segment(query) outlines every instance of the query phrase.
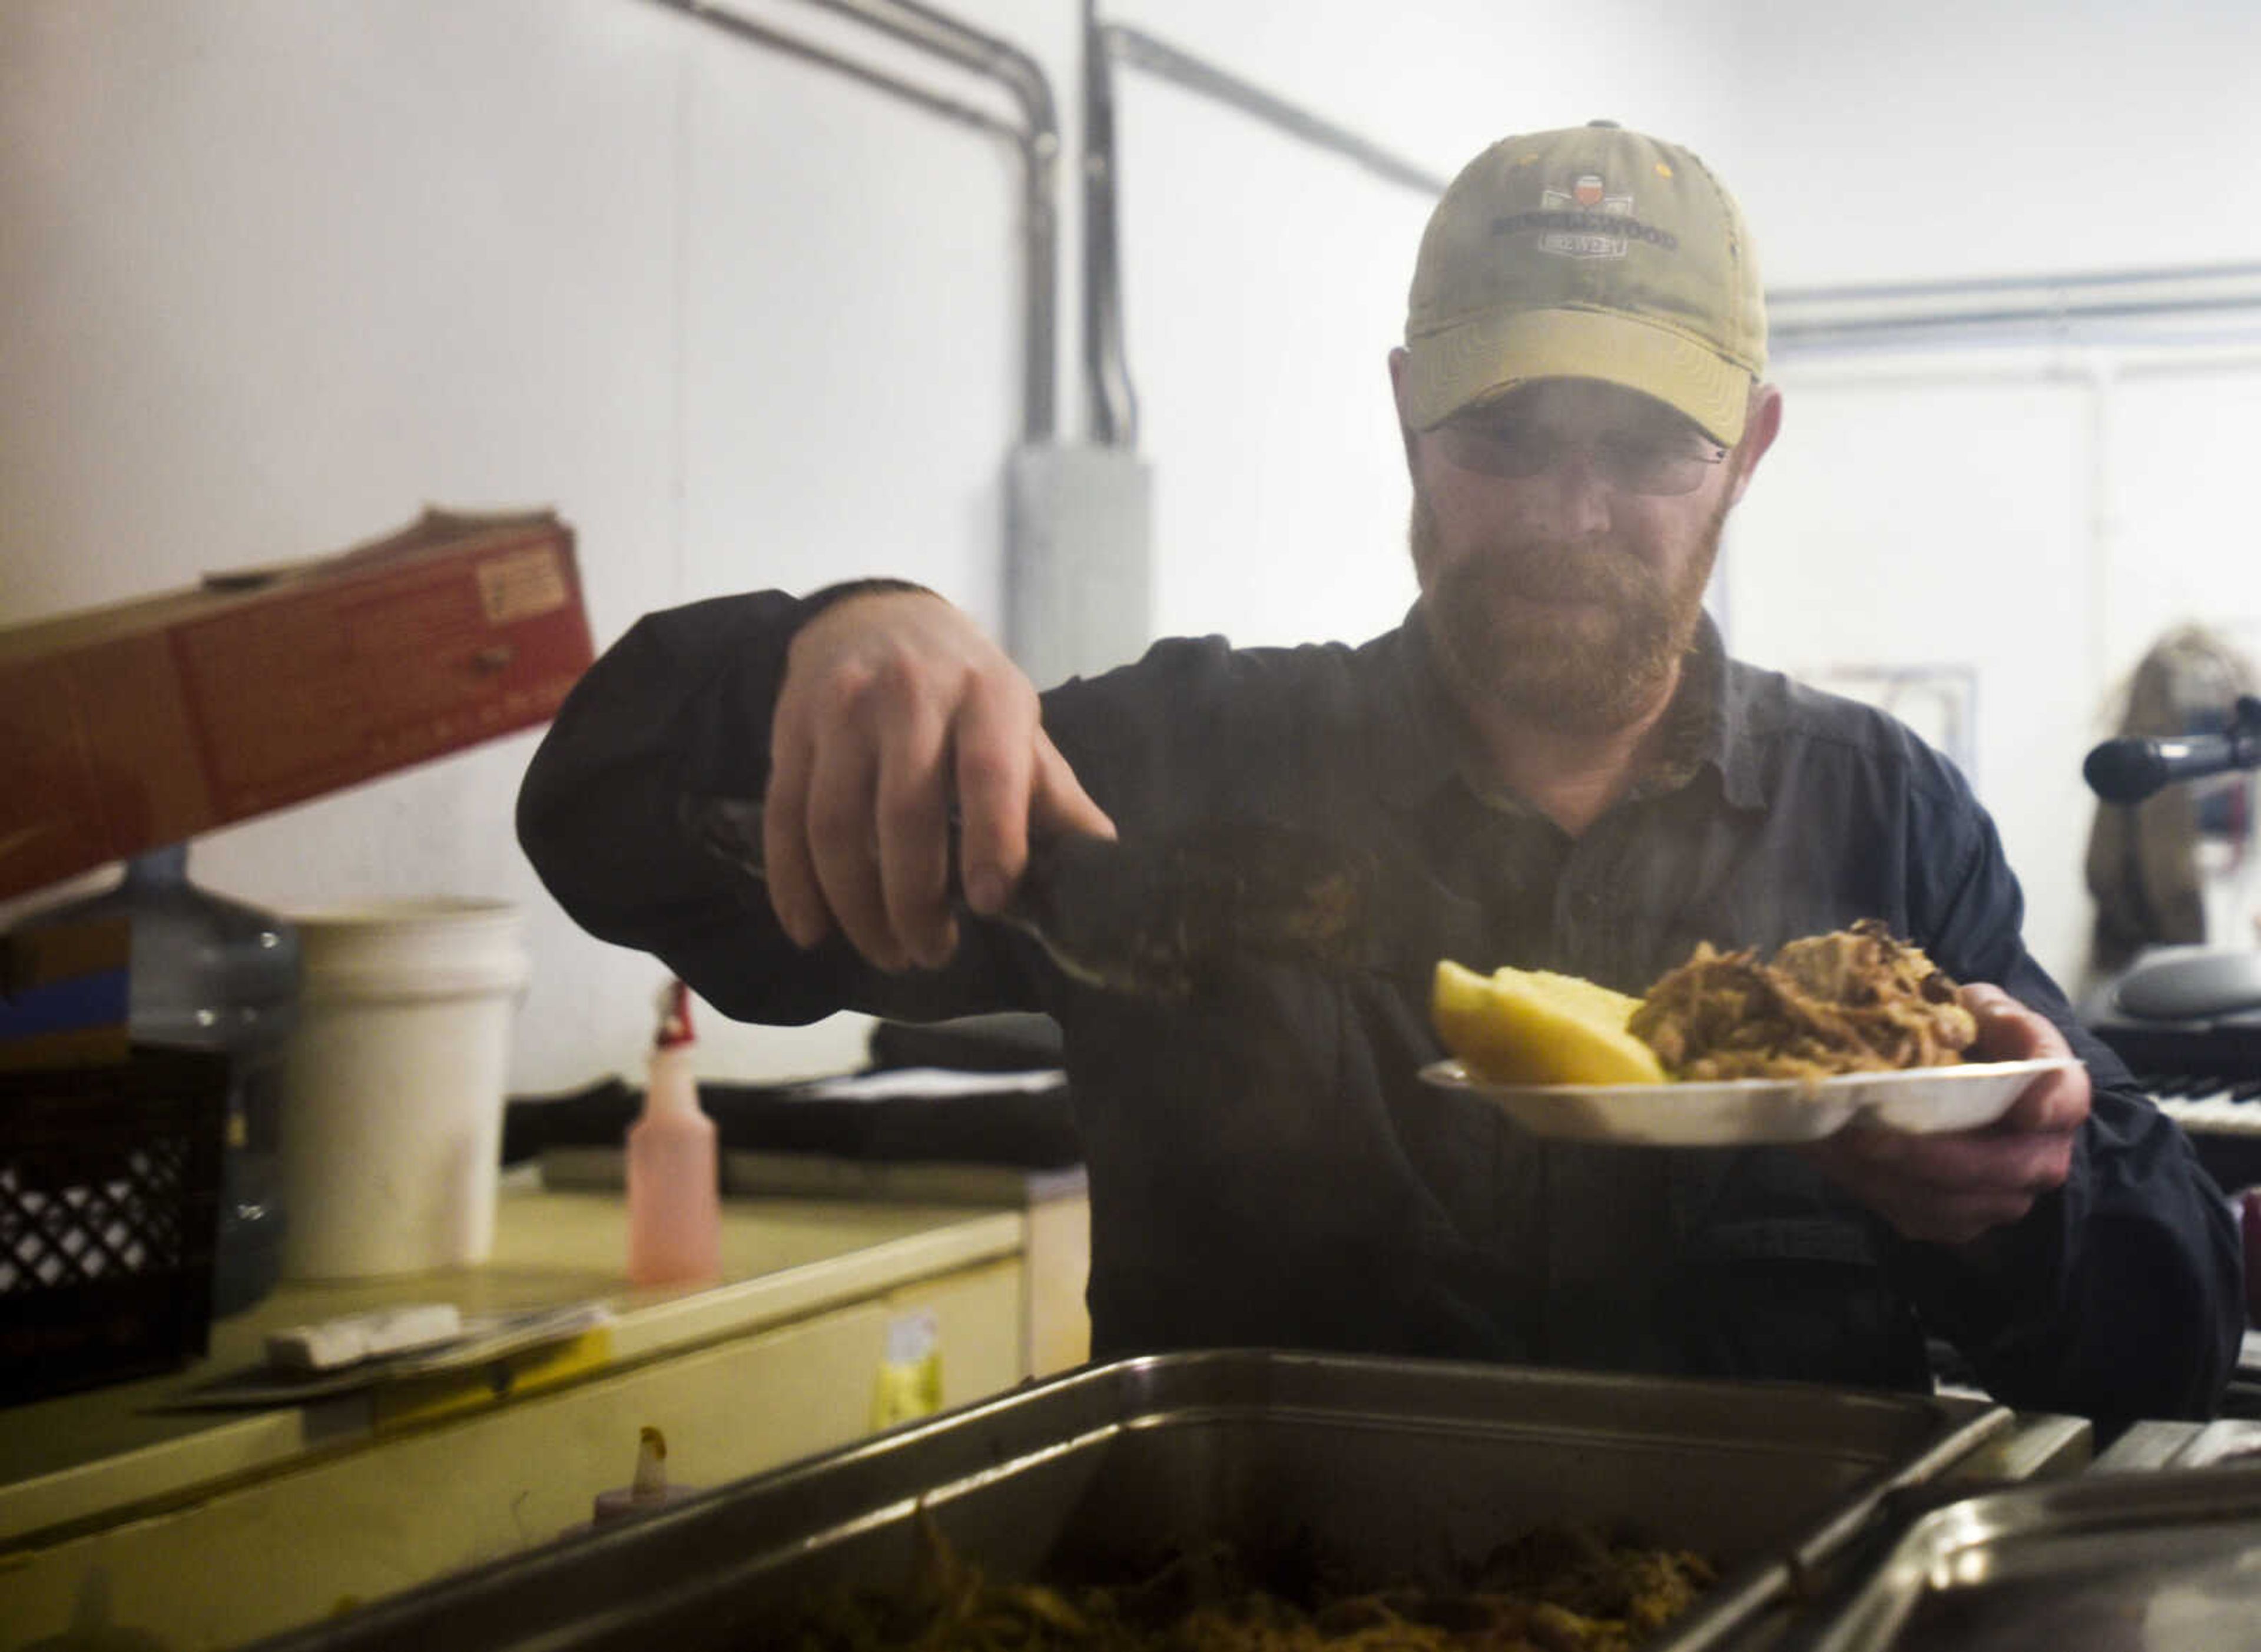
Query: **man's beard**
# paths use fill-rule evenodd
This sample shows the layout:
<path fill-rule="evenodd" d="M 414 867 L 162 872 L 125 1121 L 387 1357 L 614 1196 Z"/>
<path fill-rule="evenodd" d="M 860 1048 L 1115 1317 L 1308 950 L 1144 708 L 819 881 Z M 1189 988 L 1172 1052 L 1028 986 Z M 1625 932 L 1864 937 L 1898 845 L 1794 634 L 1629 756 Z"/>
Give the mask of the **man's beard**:
<path fill-rule="evenodd" d="M 1439 667 L 1457 695 L 1471 709 L 1492 708 L 1582 734 L 1602 734 L 1626 728 L 1655 706 L 1695 633 L 1728 505 L 1725 496 L 1676 582 L 1647 564 L 1609 545 L 1487 547 L 1446 563 L 1432 507 L 1417 488 L 1410 531 L 1416 569 L 1437 571 L 1425 584 L 1421 607 Z"/>

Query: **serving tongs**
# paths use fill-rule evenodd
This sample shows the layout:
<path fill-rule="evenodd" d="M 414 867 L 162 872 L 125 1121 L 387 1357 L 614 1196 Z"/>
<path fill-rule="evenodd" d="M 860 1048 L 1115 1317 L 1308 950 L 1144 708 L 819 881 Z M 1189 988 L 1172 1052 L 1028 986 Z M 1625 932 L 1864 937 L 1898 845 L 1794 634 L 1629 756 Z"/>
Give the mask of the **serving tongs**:
<path fill-rule="evenodd" d="M 1123 841 L 1065 834 L 1032 842 L 1025 872 L 996 920 L 1027 934 L 1072 979 L 1097 989 L 1150 999 L 1178 1002 L 1192 995 L 1218 967 L 1238 958 L 1260 957 L 1332 968 L 1354 966 L 1369 952 L 1375 882 L 1371 859 L 1303 828 L 1245 816 Z M 750 879 L 765 881 L 761 800 L 691 795 L 680 810 L 685 830 L 702 849 Z M 960 886 L 959 822 L 952 810 L 949 896 L 961 915 L 972 916 Z"/>

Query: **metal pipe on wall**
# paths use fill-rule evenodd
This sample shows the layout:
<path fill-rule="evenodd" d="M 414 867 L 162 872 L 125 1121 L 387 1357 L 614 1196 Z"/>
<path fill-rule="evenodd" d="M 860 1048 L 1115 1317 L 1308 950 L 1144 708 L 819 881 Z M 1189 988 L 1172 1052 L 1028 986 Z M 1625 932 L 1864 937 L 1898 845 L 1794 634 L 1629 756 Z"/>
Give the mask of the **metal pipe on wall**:
<path fill-rule="evenodd" d="M 1055 441 L 1057 234 L 1054 201 L 1059 133 L 1049 83 L 1036 60 L 1008 42 L 978 32 L 916 0 L 801 0 L 1002 84 L 1019 105 L 1020 127 L 704 0 L 657 0 L 735 35 L 827 67 L 955 120 L 1015 138 L 1023 158 L 1023 214 L 1026 262 L 1022 437 L 1007 461 L 1003 602 L 1007 647 L 1040 685 L 1108 667 L 1136 656 L 1151 638 L 1151 477 L 1132 449 L 1117 446 L 1066 447 Z"/>
<path fill-rule="evenodd" d="M 1050 442 L 1056 426 L 1057 275 L 1057 219 L 1054 203 L 1059 133 L 1049 83 L 1037 61 L 1017 46 L 973 29 L 915 0 L 799 0 L 802 3 L 851 19 L 1002 85 L 1014 98 L 1023 119 L 1019 126 L 706 0 L 650 0 L 733 36 L 820 65 L 958 123 L 1005 137 L 1015 143 L 1022 156 L 1023 262 L 1023 441 L 1031 444 Z"/>
<path fill-rule="evenodd" d="M 1138 29 L 1125 25 L 1106 25 L 1102 31 L 1108 56 L 1220 102 L 1310 145 L 1346 158 L 1384 180 L 1434 196 L 1442 194 L 1449 180 L 1395 154 L 1339 124 L 1305 110 L 1221 68 Z"/>
<path fill-rule="evenodd" d="M 1139 429 L 1137 400 L 1128 371 L 1122 307 L 1118 210 L 1115 190 L 1116 147 L 1113 77 L 1107 37 L 1096 17 L 1096 0 L 1083 0 L 1083 75 L 1084 99 L 1083 160 L 1083 341 L 1090 431 L 1095 442 L 1135 449 Z"/>
<path fill-rule="evenodd" d="M 756 20 L 697 0 L 654 0 L 655 4 L 696 17 L 700 21 L 738 38 L 818 65 L 925 109 L 943 118 L 1019 143 L 1023 129 L 975 106 L 918 86 Z"/>
<path fill-rule="evenodd" d="M 1776 290 L 1768 293 L 1771 349 L 1778 356 L 1854 349 L 1982 342 L 2070 341 L 2077 334 L 2102 326 L 2128 329 L 2184 320 L 2219 322 L 2226 318 L 2261 316 L 2261 265 L 2245 263 L 2120 271 Z"/>
<path fill-rule="evenodd" d="M 1341 156 L 1390 183 L 1436 196 L 1442 193 L 1448 181 L 1340 126 L 1141 30 L 1098 20 L 1095 0 L 1084 0 L 1085 152 L 1084 156 L 1084 342 L 1091 425 L 1096 442 L 1133 447 L 1138 436 L 1137 397 L 1128 363 L 1122 311 L 1113 67 L 1117 61 L 1217 101 L 1311 146 Z"/>
<path fill-rule="evenodd" d="M 1772 290 L 1768 295 L 1771 347 L 1777 356 L 1908 345 L 2046 339 L 2083 326 L 2261 316 L 2261 265 L 2246 263 L 2032 277 L 1984 278 Z M 1122 347 L 1114 187 L 1117 172 L 1109 66 L 1118 61 L 1238 110 L 1303 141 L 1342 156 L 1389 181 L 1437 196 L 1447 180 L 1190 53 L 1127 25 L 1098 23 L 1087 0 L 1087 247 L 1104 246 L 1104 259 L 1087 258 L 1087 348 L 1092 374 L 1095 426 L 1121 425 L 1135 432 L 1135 402 Z"/>

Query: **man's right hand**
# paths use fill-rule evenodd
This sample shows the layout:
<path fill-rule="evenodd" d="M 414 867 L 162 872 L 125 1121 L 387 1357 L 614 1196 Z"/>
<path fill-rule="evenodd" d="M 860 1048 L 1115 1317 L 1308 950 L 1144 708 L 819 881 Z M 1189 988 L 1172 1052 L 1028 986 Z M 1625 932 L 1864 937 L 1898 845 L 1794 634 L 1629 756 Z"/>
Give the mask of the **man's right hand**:
<path fill-rule="evenodd" d="M 969 908 L 987 915 L 1001 908 L 1024 870 L 1030 831 L 1116 836 L 1113 822 L 1087 795 L 1041 726 L 1037 693 L 1030 679 L 957 607 L 929 592 L 885 591 L 851 596 L 822 611 L 793 637 L 772 725 L 771 774 L 765 800 L 764 852 L 770 897 L 781 926 L 800 946 L 815 946 L 836 926 L 860 953 L 884 970 L 939 966 L 952 955 L 958 937 L 947 893 L 950 806 L 954 796 L 960 816 L 963 887 Z"/>

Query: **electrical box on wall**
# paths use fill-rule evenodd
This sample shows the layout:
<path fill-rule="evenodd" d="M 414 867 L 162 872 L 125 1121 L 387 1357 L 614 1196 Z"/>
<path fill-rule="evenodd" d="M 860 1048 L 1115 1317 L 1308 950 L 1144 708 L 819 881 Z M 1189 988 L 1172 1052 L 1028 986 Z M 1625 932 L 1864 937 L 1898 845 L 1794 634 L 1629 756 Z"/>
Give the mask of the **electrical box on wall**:
<path fill-rule="evenodd" d="M 549 720 L 593 655 L 571 529 L 548 512 L 503 516 L 428 513 L 406 530 L 366 546 L 284 566 L 208 576 L 200 586 L 0 631 L 0 898 L 29 891 L 104 863 L 322 794 Z"/>
<path fill-rule="evenodd" d="M 1091 676 L 1138 658 L 1152 640 L 1152 470 L 1135 453 L 1120 448 L 1041 446 L 1017 449 L 1008 464 L 1007 641 L 1015 660 L 1041 689 L 1076 676 Z"/>

